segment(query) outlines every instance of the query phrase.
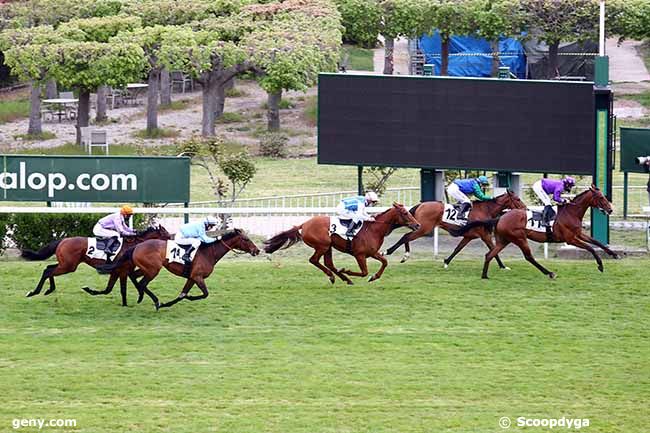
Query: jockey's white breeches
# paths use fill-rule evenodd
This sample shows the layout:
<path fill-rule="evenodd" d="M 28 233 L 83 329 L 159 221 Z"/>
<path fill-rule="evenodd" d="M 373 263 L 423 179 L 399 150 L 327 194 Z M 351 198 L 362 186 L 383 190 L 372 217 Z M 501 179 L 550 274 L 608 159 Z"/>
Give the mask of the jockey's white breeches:
<path fill-rule="evenodd" d="M 545 206 L 549 206 L 552 205 L 551 199 L 550 198 L 546 192 L 544 191 L 541 180 L 539 180 L 532 185 L 532 188 L 534 192 L 537 196 L 542 202 Z"/>
<path fill-rule="evenodd" d="M 119 238 L 121 236 L 120 235 L 117 231 L 103 228 L 98 222 L 93 228 L 93 234 L 97 237 L 106 238 L 115 237 Z"/>
<path fill-rule="evenodd" d="M 471 201 L 460 189 L 458 185 L 452 182 L 449 186 L 448 184 L 447 190 L 448 194 L 458 202 L 463 203 L 471 203 Z"/>
<path fill-rule="evenodd" d="M 177 244 L 182 245 L 192 245 L 195 249 L 198 248 L 201 244 L 201 239 L 197 238 L 189 237 L 184 237 L 182 233 L 180 231 L 176 233 L 174 240 Z"/>

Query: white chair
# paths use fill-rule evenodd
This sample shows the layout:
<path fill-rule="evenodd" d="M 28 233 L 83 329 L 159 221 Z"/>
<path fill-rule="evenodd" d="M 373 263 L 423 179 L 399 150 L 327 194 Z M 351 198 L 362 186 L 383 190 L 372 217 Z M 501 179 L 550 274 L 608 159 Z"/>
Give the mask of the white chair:
<path fill-rule="evenodd" d="M 74 93 L 72 92 L 59 92 L 59 98 L 62 99 L 74 99 Z"/>
<path fill-rule="evenodd" d="M 185 74 L 181 71 L 171 71 L 170 75 L 171 77 L 171 87 L 173 92 L 174 84 L 181 84 L 182 93 L 185 93 L 186 84 L 190 90 L 193 90 L 193 80 L 189 76 Z"/>
<path fill-rule="evenodd" d="M 105 154 L 108 155 L 109 153 L 109 147 L 107 137 L 107 130 L 90 130 L 90 136 L 88 144 L 88 153 L 92 156 L 92 147 L 103 147 L 105 150 Z"/>
<path fill-rule="evenodd" d="M 88 150 L 88 147 L 90 143 L 90 133 L 92 129 L 90 126 L 86 126 L 88 127 L 80 127 L 81 141 L 81 143 L 85 150 Z"/>
<path fill-rule="evenodd" d="M 118 89 L 108 88 L 106 96 L 107 103 L 111 109 L 116 109 L 114 108 L 122 104 L 123 104 L 123 93 Z"/>

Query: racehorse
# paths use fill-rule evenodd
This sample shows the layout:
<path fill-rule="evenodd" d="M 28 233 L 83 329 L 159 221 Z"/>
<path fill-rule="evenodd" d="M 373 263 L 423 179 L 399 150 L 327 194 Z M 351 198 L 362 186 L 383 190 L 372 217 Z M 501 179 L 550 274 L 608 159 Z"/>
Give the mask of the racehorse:
<path fill-rule="evenodd" d="M 410 247 L 409 242 L 431 233 L 434 228 L 438 226 L 446 230 L 453 236 L 457 236 L 459 226 L 443 222 L 443 215 L 445 211 L 445 203 L 438 201 L 423 202 L 409 210 L 421 225 L 418 230 L 405 234 L 401 239 L 387 250 L 385 254 L 390 255 L 404 243 L 406 252 L 401 261 L 403 263 L 408 260 L 410 253 Z M 509 190 L 505 193 L 490 200 L 474 202 L 468 216 L 468 221 L 483 220 L 494 218 L 501 214 L 506 209 L 523 209 L 527 207 L 514 192 Z M 481 238 L 490 251 L 494 246 L 491 233 L 483 227 L 476 227 L 465 232 L 463 237 L 449 257 L 444 260 L 444 266 L 446 269 L 452 260 L 472 239 Z M 496 259 L 500 268 L 507 269 L 497 254 Z"/>
<path fill-rule="evenodd" d="M 44 260 L 56 253 L 57 263 L 46 267 L 36 288 L 28 293 L 27 298 L 40 293 L 46 280 L 49 280 L 49 288 L 43 294 L 50 295 L 56 289 L 54 277 L 68 273 L 75 272 L 80 263 L 85 263 L 94 268 L 104 264 L 106 260 L 92 259 L 86 255 L 88 244 L 86 237 L 71 237 L 54 241 L 37 251 L 22 250 L 21 257 L 31 261 Z M 113 260 L 116 260 L 128 249 L 143 241 L 151 239 L 171 239 L 172 235 L 162 226 L 149 228 L 132 236 L 123 236 L 123 245 L 119 252 Z M 92 295 L 107 294 L 111 293 L 116 281 L 120 279 L 120 288 L 123 306 L 127 306 L 126 296 L 127 272 L 123 271 L 111 273 L 106 289 L 102 291 L 96 291 L 87 287 L 81 289 Z"/>
<path fill-rule="evenodd" d="M 603 273 L 603 266 L 602 261 L 591 245 L 595 245 L 599 247 L 615 259 L 620 258 L 617 254 L 597 240 L 582 232 L 582 220 L 588 208 L 595 208 L 609 215 L 613 212 L 611 204 L 598 188 L 593 185 L 589 189 L 574 197 L 570 203 L 560 206 L 551 233 L 547 239 L 547 233 L 530 230 L 526 228 L 527 219 L 526 210 L 514 210 L 504 214 L 501 218 L 485 221 L 476 221 L 468 224 L 463 230 L 478 226 L 489 228 L 495 228 L 496 246 L 486 254 L 482 277 L 487 280 L 489 264 L 494 257 L 509 244 L 513 243 L 519 247 L 527 261 L 532 264 L 543 273 L 553 279 L 556 275 L 545 268 L 534 259 L 527 239 L 539 242 L 564 242 L 590 252 L 597 262 L 599 271 Z"/>
<path fill-rule="evenodd" d="M 354 284 L 346 275 L 364 277 L 369 275 L 366 260 L 369 256 L 381 262 L 381 266 L 378 272 L 368 279 L 372 281 L 379 279 L 383 273 L 388 263 L 379 250 L 385 237 L 396 227 L 407 226 L 413 230 L 419 229 L 420 225 L 402 204 L 393 202 L 393 206 L 384 212 L 376 216 L 374 222 L 367 221 L 354 239 L 350 242 L 335 234 L 330 236 L 330 216 L 317 216 L 310 219 L 301 225 L 280 233 L 265 241 L 265 252 L 272 253 L 280 249 L 288 248 L 301 240 L 315 250 L 309 261 L 328 276 L 331 283 L 335 283 L 335 275 L 348 284 Z M 334 265 L 332 258 L 332 248 L 350 254 L 355 257 L 361 272 L 356 272 L 344 269 L 337 269 Z M 320 262 L 320 258 L 324 256 L 325 267 Z"/>
<path fill-rule="evenodd" d="M 118 260 L 113 263 L 97 267 L 100 274 L 126 268 L 130 270 L 134 280 L 133 268 L 138 267 L 142 275 L 141 280 L 136 282 L 139 293 L 138 303 L 140 303 L 145 292 L 153 300 L 156 309 L 169 307 L 184 299 L 193 301 L 206 298 L 209 293 L 204 280 L 210 276 L 217 262 L 230 251 L 240 251 L 256 256 L 260 251 L 241 229 L 236 229 L 226 233 L 213 243 L 202 243 L 197 251 L 193 260 L 190 273 L 183 288 L 175 300 L 160 305 L 158 298 L 146 287 L 158 274 L 163 267 L 175 275 L 183 276 L 184 265 L 176 262 L 169 262 L 166 257 L 167 242 L 162 240 L 149 240 L 141 243 L 130 249 Z M 189 296 L 188 293 L 195 284 L 201 289 L 202 294 L 197 296 Z"/>

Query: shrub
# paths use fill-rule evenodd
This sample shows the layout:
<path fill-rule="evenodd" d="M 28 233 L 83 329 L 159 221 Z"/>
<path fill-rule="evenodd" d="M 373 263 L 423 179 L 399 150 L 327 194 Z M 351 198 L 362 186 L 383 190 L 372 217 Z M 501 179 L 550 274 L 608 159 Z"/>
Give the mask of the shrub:
<path fill-rule="evenodd" d="M 245 117 L 240 113 L 230 112 L 224 112 L 221 116 L 216 119 L 216 123 L 226 124 L 229 123 L 236 123 L 245 121 Z"/>
<path fill-rule="evenodd" d="M 7 245 L 6 244 L 7 226 L 9 221 L 10 215 L 4 214 L 0 214 L 0 255 L 2 255 L 3 254 L 5 250 Z"/>
<path fill-rule="evenodd" d="M 283 133 L 273 132 L 264 134 L 260 139 L 260 155 L 275 158 L 283 158 L 287 156 L 287 151 L 286 146 L 288 142 L 288 137 Z"/>

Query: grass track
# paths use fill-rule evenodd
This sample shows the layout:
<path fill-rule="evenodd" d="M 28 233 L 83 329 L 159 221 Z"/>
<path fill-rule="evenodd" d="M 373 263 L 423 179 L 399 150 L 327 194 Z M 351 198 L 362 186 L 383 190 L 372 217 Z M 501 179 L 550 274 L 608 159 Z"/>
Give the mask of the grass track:
<path fill-rule="evenodd" d="M 44 263 L 0 262 L 0 386 L 3 396 L 0 408 L 0 431 L 11 431 L 12 418 L 77 418 L 77 432 L 365 432 L 496 432 L 500 416 L 590 418 L 589 432 L 636 432 L 646 430 L 647 417 L 641 409 L 650 398 L 650 332 L 647 326 L 650 309 L 646 274 L 648 260 L 605 261 L 605 274 L 598 274 L 592 262 L 545 261 L 560 277 L 551 283 L 524 261 L 510 259 L 511 272 L 492 271 L 490 281 L 480 281 L 480 260 L 458 260 L 445 272 L 426 260 L 390 265 L 383 279 L 371 285 L 361 280 L 354 286 L 328 285 L 324 276 L 303 261 L 279 256 L 272 261 L 236 258 L 219 265 L 208 283 L 212 295 L 204 302 L 182 302 L 170 310 L 156 313 L 147 299 L 143 305 L 121 308 L 116 292 L 105 298 L 92 298 L 77 288 L 83 284 L 101 285 L 105 280 L 87 268 L 59 280 L 57 292 L 48 297 L 23 298 L 40 274 Z M 164 273 L 151 285 L 165 301 L 176 295 L 181 280 Z"/>

